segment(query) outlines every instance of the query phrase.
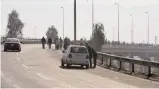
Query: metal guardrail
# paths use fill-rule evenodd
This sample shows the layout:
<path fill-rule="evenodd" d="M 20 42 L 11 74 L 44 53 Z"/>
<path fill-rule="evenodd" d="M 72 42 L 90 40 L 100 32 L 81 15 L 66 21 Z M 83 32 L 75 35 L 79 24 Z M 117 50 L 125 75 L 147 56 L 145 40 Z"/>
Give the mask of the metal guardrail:
<path fill-rule="evenodd" d="M 103 59 L 109 60 L 108 68 L 109 67 L 113 66 L 112 65 L 112 60 L 114 60 L 118 61 L 119 65 L 117 69 L 118 71 L 122 69 L 122 62 L 130 63 L 131 65 L 131 73 L 129 74 L 133 74 L 135 72 L 134 69 L 134 65 L 136 64 L 146 66 L 148 66 L 148 71 L 147 78 L 151 77 L 152 73 L 151 75 L 151 67 L 158 68 L 159 68 L 159 62 L 150 61 L 142 60 L 137 60 L 133 58 L 131 58 L 119 56 L 109 54 L 100 52 L 98 52 L 98 60 L 102 59 L 101 60 L 101 64 L 103 64 L 105 60 Z"/>

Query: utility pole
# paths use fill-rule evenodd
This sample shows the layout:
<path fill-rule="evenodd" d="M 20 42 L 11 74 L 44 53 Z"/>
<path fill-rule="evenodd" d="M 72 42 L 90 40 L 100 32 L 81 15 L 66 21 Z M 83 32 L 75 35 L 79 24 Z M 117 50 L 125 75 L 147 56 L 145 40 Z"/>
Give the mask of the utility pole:
<path fill-rule="evenodd" d="M 157 36 L 155 36 L 155 46 L 157 43 Z"/>
<path fill-rule="evenodd" d="M 64 39 L 64 7 L 60 7 L 63 9 L 63 41 Z"/>
<path fill-rule="evenodd" d="M 94 22 L 94 0 L 92 0 L 92 34 L 93 34 Z"/>
<path fill-rule="evenodd" d="M 133 44 L 133 15 L 129 15 L 132 17 L 132 25 L 131 36 L 131 41 Z"/>
<path fill-rule="evenodd" d="M 74 0 L 74 40 L 76 44 L 76 0 Z"/>
<path fill-rule="evenodd" d="M 144 12 L 148 14 L 148 19 L 147 30 L 148 30 L 147 33 L 148 45 L 149 43 L 149 12 Z"/>
<path fill-rule="evenodd" d="M 36 39 L 36 25 L 35 27 L 35 35 L 34 33 Z"/>
<path fill-rule="evenodd" d="M 119 41 L 119 4 L 115 3 L 118 7 L 118 43 Z"/>

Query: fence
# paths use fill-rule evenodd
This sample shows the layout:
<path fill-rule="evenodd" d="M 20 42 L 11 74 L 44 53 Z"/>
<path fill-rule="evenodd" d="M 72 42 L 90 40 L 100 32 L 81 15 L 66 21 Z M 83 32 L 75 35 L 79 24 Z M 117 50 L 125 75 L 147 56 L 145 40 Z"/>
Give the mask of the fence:
<path fill-rule="evenodd" d="M 152 76 L 152 72 L 151 70 L 152 68 L 156 68 L 159 69 L 159 62 L 151 61 L 142 60 L 138 60 L 131 58 L 119 56 L 109 54 L 98 52 L 98 61 L 102 62 L 101 63 L 100 65 L 106 64 L 107 68 L 110 68 L 112 65 L 114 68 L 113 61 L 116 60 L 117 65 L 115 66 L 118 72 L 119 71 L 125 68 L 121 67 L 123 66 L 123 63 L 129 63 L 130 65 L 130 74 L 132 74 L 136 72 L 135 69 L 136 68 L 138 68 L 134 66 L 136 65 L 140 65 L 146 67 L 147 73 L 143 73 L 148 76 L 146 77 L 148 78 Z M 157 73 L 159 73 L 158 71 Z"/>
<path fill-rule="evenodd" d="M 40 44 L 41 42 L 41 40 L 39 39 L 20 39 L 20 42 L 23 44 Z"/>
<path fill-rule="evenodd" d="M 19 39 L 22 44 L 40 44 L 41 43 L 41 39 L 35 38 L 21 38 L 23 39 Z M 3 44 L 6 39 L 6 37 L 1 37 L 1 44 Z"/>

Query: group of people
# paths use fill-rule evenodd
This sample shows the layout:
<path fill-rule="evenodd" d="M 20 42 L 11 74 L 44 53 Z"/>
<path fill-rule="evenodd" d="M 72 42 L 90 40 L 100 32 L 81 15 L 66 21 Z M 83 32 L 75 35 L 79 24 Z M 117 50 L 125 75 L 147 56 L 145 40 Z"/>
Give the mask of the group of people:
<path fill-rule="evenodd" d="M 58 49 L 62 49 L 63 41 L 60 36 L 60 40 L 59 38 L 56 38 L 54 41 L 55 45 L 55 49 L 58 50 Z M 42 48 L 45 49 L 46 40 L 43 36 L 41 40 L 42 46 Z M 51 46 L 53 42 L 52 43 L 52 38 L 48 38 L 47 44 L 48 44 L 50 50 L 51 48 Z"/>
<path fill-rule="evenodd" d="M 55 49 L 57 50 L 61 49 L 60 50 L 62 49 L 63 41 L 60 36 L 60 40 L 59 38 L 56 38 L 54 41 L 55 45 Z"/>
<path fill-rule="evenodd" d="M 45 49 L 46 39 L 44 37 L 41 39 L 42 47 L 44 49 Z M 50 38 L 49 37 L 47 43 L 49 47 L 49 49 L 51 49 L 52 39 Z"/>

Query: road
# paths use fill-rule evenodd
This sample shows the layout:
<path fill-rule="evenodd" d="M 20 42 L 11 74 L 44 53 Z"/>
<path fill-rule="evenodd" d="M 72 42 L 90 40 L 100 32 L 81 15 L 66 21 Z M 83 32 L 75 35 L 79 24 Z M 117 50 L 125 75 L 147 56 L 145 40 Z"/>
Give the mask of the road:
<path fill-rule="evenodd" d="M 159 88 L 159 82 L 157 82 L 140 78 L 129 75 L 124 74 L 113 71 L 108 70 L 97 66 L 97 68 L 95 69 L 83 69 L 79 67 L 61 68 L 60 65 L 60 59 L 62 54 L 61 51 L 57 51 L 52 48 L 51 50 L 47 48 L 45 49 L 41 49 L 41 45 L 22 45 L 22 51 L 20 52 L 3 52 L 3 45 L 1 48 L 1 87 L 4 88 L 56 88 L 98 88 L 96 87 L 105 88 Z"/>

